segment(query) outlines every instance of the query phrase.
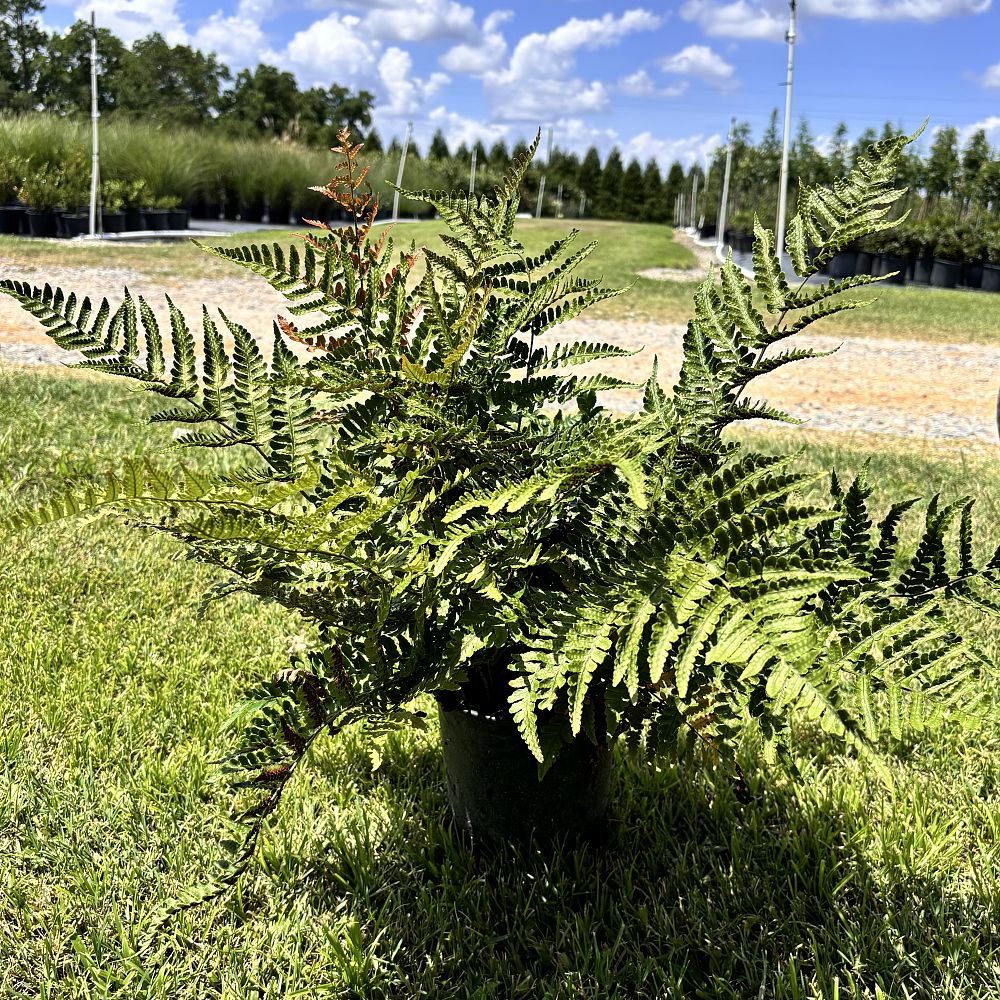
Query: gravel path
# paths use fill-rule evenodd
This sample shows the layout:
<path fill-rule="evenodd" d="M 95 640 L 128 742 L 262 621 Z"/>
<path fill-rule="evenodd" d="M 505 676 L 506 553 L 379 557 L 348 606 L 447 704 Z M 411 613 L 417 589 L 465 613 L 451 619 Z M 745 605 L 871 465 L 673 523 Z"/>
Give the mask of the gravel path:
<path fill-rule="evenodd" d="M 833 431 L 862 431 L 908 437 L 997 442 L 996 399 L 1000 376 L 1000 348 L 861 338 L 837 338 L 805 334 L 794 337 L 794 346 L 836 352 L 832 357 L 796 363 L 752 383 L 753 397 L 766 399 L 805 421 L 807 427 Z M 202 302 L 225 303 L 229 315 L 263 340 L 269 337 L 272 320 L 285 301 L 263 281 L 241 277 L 154 283 L 140 273 L 120 268 L 49 268 L 43 273 L 0 259 L 0 274 L 16 273 L 20 279 L 41 283 L 46 280 L 83 293 L 117 299 L 123 284 L 148 297 L 162 316 L 163 293 L 167 292 L 191 320 L 197 319 Z M 662 385 L 673 386 L 681 362 L 682 325 L 577 319 L 562 327 L 560 339 L 583 338 L 633 349 L 645 346 L 639 355 L 606 363 L 602 370 L 636 382 L 646 377 L 654 354 L 658 356 Z M 0 364 L 54 364 L 74 359 L 51 344 L 34 321 L 11 300 L 0 295 Z M 641 400 L 641 391 L 606 393 L 606 405 L 622 411 L 636 410 Z"/>

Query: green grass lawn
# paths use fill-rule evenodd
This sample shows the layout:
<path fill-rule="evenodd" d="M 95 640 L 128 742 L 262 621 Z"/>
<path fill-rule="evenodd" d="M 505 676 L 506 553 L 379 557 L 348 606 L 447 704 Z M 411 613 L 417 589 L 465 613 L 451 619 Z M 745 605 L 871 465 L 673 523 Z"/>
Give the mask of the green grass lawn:
<path fill-rule="evenodd" d="M 105 525 L 72 522 L 0 542 L 0 760 L 0 997 L 255 998 L 707 998 L 996 998 L 1000 987 L 1000 730 L 945 734 L 925 745 L 903 747 L 894 766 L 900 793 L 891 798 L 872 775 L 806 732 L 800 745 L 805 782 L 754 769 L 750 781 L 754 802 L 738 805 L 728 779 L 688 766 L 649 771 L 620 760 L 614 776 L 611 831 L 606 846 L 503 850 L 495 857 L 473 855 L 449 826 L 435 731 L 392 739 L 379 772 L 350 737 L 327 743 L 293 788 L 243 892 L 179 917 L 149 956 L 135 952 L 142 925 L 159 900 L 208 874 L 223 809 L 210 766 L 217 729 L 249 679 L 281 667 L 299 626 L 284 612 L 236 598 L 198 622 L 192 604 L 214 577 L 169 543 Z M 99 472 L 125 455 L 166 446 L 169 436 L 131 423 L 144 400 L 87 375 L 0 370 L 0 481 L 27 496 L 62 476 Z M 980 523 L 1000 542 L 1000 470 L 995 449 L 799 435 L 756 437 L 763 448 L 806 442 L 805 465 L 857 469 L 865 448 L 877 449 L 872 471 L 887 491 L 969 493 L 980 498 Z M 1000 659 L 1000 629 L 983 635 L 990 656 Z M 12 501 L 0 491 L 0 513 Z"/>
<path fill-rule="evenodd" d="M 584 240 L 598 240 L 598 248 L 580 270 L 582 276 L 601 277 L 611 286 L 635 285 L 627 295 L 600 305 L 586 313 L 591 318 L 641 320 L 668 323 L 685 323 L 691 314 L 695 285 L 690 282 L 658 281 L 636 277 L 637 272 L 654 267 L 692 268 L 696 263 L 692 252 L 674 241 L 670 229 L 661 225 L 616 223 L 586 220 L 578 224 Z M 823 320 L 814 326 L 814 331 L 839 336 L 879 337 L 962 343 L 1000 344 L 1000 295 L 910 287 L 881 286 L 876 294 L 861 293 L 875 300 L 871 306 Z M 188 278 L 226 277 L 241 273 L 236 268 L 204 254 L 190 243 L 136 246 L 69 244 L 0 237 L 0 276 L 17 276 L 17 265 L 117 267 L 140 271 L 153 279 L 171 283 Z M 525 220 L 518 223 L 521 236 L 529 253 L 536 253 L 575 224 L 572 220 Z M 440 222 L 399 224 L 393 233 L 399 244 L 432 244 L 443 228 Z M 206 240 L 214 245 L 273 239 L 290 243 L 294 237 L 287 231 Z"/>

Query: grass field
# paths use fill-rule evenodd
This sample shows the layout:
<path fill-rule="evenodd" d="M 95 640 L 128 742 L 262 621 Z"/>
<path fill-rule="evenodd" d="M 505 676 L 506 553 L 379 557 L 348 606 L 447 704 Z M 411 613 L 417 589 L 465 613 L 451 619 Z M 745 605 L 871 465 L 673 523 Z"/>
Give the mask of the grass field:
<path fill-rule="evenodd" d="M 585 221 L 579 224 L 583 239 L 599 241 L 597 249 L 580 270 L 582 276 L 601 277 L 611 286 L 635 285 L 627 295 L 601 304 L 586 313 L 590 318 L 643 320 L 667 323 L 685 323 L 691 314 L 694 283 L 681 281 L 659 281 L 636 277 L 637 272 L 656 267 L 691 268 L 696 264 L 692 252 L 673 241 L 671 230 L 659 225 Z M 814 326 L 814 332 L 841 336 L 857 336 L 1000 345 L 1000 295 L 957 290 L 883 286 L 875 293 L 859 293 L 875 301 L 867 308 L 824 319 Z M 88 246 L 0 237 L 0 276 L 17 276 L 17 265 L 46 266 L 117 267 L 133 269 L 165 282 L 176 282 L 190 277 L 209 278 L 239 275 L 237 268 L 205 255 L 190 243 L 148 246 Z M 529 253 L 536 253 L 574 224 L 572 220 L 532 222 L 519 222 L 520 234 Z M 397 225 L 393 236 L 401 243 L 432 244 L 442 227 L 438 222 Z M 291 232 L 253 234 L 253 240 L 292 241 Z M 208 240 L 214 244 L 248 242 L 248 236 Z"/>
<path fill-rule="evenodd" d="M 78 521 L 0 542 L 0 717 L 0 997 L 7 998 L 471 998 L 698 998 L 721 1000 L 879 997 L 994 1000 L 1000 988 L 1000 729 L 965 737 L 950 731 L 927 745 L 903 747 L 894 765 L 900 793 L 893 799 L 866 770 L 803 733 L 804 783 L 753 769 L 754 802 L 738 805 L 728 781 L 691 768 L 666 767 L 656 773 L 618 762 L 608 845 L 472 855 L 449 827 L 435 732 L 395 738 L 378 773 L 350 737 L 326 745 L 290 796 L 243 892 L 180 917 L 150 955 L 139 957 L 135 942 L 157 901 L 205 876 L 213 857 L 221 812 L 210 765 L 218 727 L 249 678 L 279 668 L 298 624 L 281 611 L 235 599 L 199 623 L 192 604 L 213 577 L 164 541 Z M 124 455 L 166 446 L 168 435 L 132 423 L 146 401 L 89 376 L 0 369 L 0 481 L 27 496 L 60 476 L 99 472 Z M 805 442 L 807 466 L 857 468 L 866 449 L 875 449 L 874 475 L 886 491 L 975 495 L 992 544 L 1000 542 L 1000 470 L 995 447 L 976 450 L 874 439 L 757 436 L 761 448 Z M 1000 629 L 982 636 L 993 661 L 1000 659 Z M 0 492 L 0 512 L 13 501 Z"/>

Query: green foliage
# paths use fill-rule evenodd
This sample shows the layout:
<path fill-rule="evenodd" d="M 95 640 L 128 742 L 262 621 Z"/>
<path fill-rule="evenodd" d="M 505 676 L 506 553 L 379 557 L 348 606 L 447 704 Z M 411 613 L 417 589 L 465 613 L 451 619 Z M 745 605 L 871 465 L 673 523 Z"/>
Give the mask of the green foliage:
<path fill-rule="evenodd" d="M 219 476 L 135 460 L 107 478 L 25 506 L 12 522 L 21 529 L 85 511 L 106 510 L 134 525 L 167 533 L 226 575 L 205 604 L 240 589 L 300 614 L 313 638 L 284 671 L 261 681 L 231 717 L 238 734 L 224 757 L 238 831 L 218 879 L 180 899 L 171 911 L 201 902 L 231 886 L 254 856 L 259 833 L 318 739 L 353 726 L 377 746 L 394 727 L 422 721 L 411 705 L 422 694 L 453 688 L 471 699 L 476 681 L 499 679 L 500 698 L 484 707 L 510 713 L 543 769 L 562 742 L 583 733 L 596 742 L 619 740 L 652 757 L 686 752 L 693 745 L 731 762 L 744 740 L 759 744 L 767 760 L 790 759 L 792 725 L 810 721 L 880 767 L 879 738 L 908 739 L 951 719 L 973 727 L 988 712 L 976 668 L 985 666 L 951 616 L 955 605 L 1000 615 L 1000 551 L 982 566 L 973 560 L 971 503 L 930 504 L 915 552 L 900 549 L 896 528 L 913 501 L 898 503 L 876 523 L 865 474 L 845 488 L 834 476 L 825 502 L 806 502 L 811 479 L 722 436 L 738 420 L 788 417 L 745 394 L 752 379 L 814 353 L 772 348 L 819 317 L 862 304 L 841 294 L 870 279 L 791 288 L 773 256 L 773 234 L 756 223 L 755 282 L 775 320 L 769 325 L 755 309 L 751 285 L 730 260 L 698 289 L 678 385 L 668 397 L 652 369 L 641 412 L 614 420 L 597 402 L 597 391 L 624 386 L 611 376 L 573 374 L 574 365 L 620 354 L 608 345 L 542 342 L 561 322 L 621 291 L 572 275 L 594 246 L 575 247 L 575 232 L 530 257 L 513 235 L 520 187 L 537 142 L 517 157 L 492 195 L 408 192 L 436 211 L 450 228 L 442 250 L 396 250 L 388 230 L 374 238 L 375 201 L 345 130 L 335 178 L 316 191 L 352 215 L 355 225 L 307 236 L 301 249 L 277 244 L 205 249 L 261 276 L 286 297 L 291 318 L 279 317 L 268 361 L 252 336 L 224 315 L 203 314 L 200 356 L 187 320 L 169 303 L 169 331 L 164 331 L 146 300 L 127 294 L 118 308 L 6 279 L 0 288 L 36 316 L 57 345 L 84 353 L 83 367 L 123 376 L 169 401 L 152 419 L 180 423 L 179 445 L 238 449 L 243 463 Z M 787 239 L 796 268 L 804 277 L 853 241 L 888 229 L 895 164 L 908 138 L 879 142 L 832 191 L 803 190 Z"/>

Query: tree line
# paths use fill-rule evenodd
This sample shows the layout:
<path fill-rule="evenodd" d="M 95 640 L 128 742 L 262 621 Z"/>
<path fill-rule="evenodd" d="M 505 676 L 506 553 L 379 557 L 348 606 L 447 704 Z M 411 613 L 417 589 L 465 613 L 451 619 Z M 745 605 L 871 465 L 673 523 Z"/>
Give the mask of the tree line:
<path fill-rule="evenodd" d="M 206 126 L 236 137 L 258 134 L 295 140 L 308 145 L 331 147 L 338 129 L 346 123 L 360 136 L 370 125 L 375 95 L 363 89 L 356 92 L 336 83 L 301 90 L 293 74 L 263 63 L 235 74 L 213 53 L 206 53 L 185 44 L 170 44 L 156 32 L 127 45 L 106 27 L 97 29 L 99 107 L 102 113 L 141 115 L 145 121 L 166 126 Z M 91 25 L 79 20 L 63 33 L 43 31 L 37 19 L 45 7 L 39 0 L 0 0 L 0 111 L 16 113 L 47 111 L 63 115 L 89 115 L 91 102 Z"/>

